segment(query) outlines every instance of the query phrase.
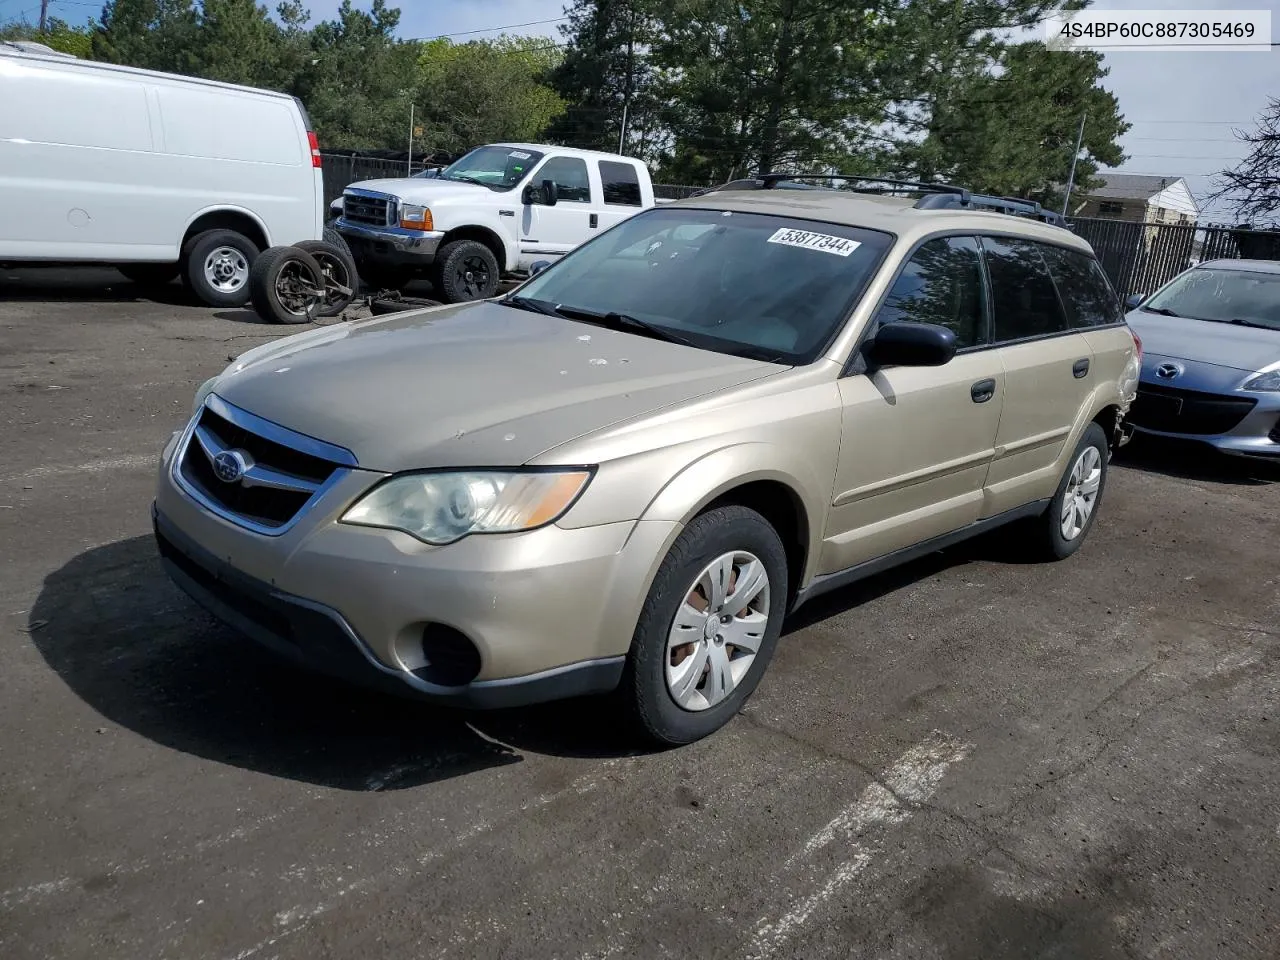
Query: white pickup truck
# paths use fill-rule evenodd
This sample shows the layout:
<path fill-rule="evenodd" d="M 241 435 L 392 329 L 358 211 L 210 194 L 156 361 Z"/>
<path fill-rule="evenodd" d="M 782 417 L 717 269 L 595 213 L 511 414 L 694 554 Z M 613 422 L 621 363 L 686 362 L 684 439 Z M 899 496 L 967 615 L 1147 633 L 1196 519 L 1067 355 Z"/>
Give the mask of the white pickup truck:
<path fill-rule="evenodd" d="M 593 236 L 655 203 L 650 175 L 644 162 L 619 155 L 535 144 L 491 144 L 475 148 L 435 176 L 364 181 L 345 188 L 341 214 L 333 224 L 348 243 L 365 284 L 380 289 L 403 287 L 416 276 L 425 275 L 432 281 L 438 300 L 457 302 L 493 297 L 501 275 L 527 273 L 536 260 L 556 260 Z"/>

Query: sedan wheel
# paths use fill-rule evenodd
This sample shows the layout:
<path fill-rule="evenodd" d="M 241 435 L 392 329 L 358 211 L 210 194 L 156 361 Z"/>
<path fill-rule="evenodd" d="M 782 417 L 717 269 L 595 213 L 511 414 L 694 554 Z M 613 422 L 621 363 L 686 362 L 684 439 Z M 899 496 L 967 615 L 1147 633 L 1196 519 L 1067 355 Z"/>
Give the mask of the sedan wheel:
<path fill-rule="evenodd" d="M 1078 456 L 1069 475 L 1068 483 L 1062 504 L 1061 517 L 1061 530 L 1063 538 L 1069 541 L 1074 540 L 1083 533 L 1093 512 L 1101 488 L 1102 474 L 1102 458 L 1095 446 L 1087 446 Z"/>

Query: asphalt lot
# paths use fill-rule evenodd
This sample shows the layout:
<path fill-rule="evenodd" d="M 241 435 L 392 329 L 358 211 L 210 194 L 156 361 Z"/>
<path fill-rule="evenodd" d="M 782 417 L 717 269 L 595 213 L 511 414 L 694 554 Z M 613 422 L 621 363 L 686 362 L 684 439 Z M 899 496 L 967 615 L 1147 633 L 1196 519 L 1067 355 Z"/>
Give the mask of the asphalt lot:
<path fill-rule="evenodd" d="M 375 696 L 283 667 L 205 616 L 164 579 L 148 532 L 154 463 L 166 437 L 188 417 L 193 390 L 238 352 L 292 330 L 263 325 L 249 312 L 188 308 L 177 285 L 152 301 L 110 271 L 0 271 L 0 956 L 75 958 L 689 957 L 710 958 L 1276 958 L 1280 937 L 1280 747 L 1280 472 L 1216 459 L 1194 449 L 1147 446 L 1118 459 L 1097 526 L 1080 554 L 1059 565 L 1025 565 L 999 536 L 935 555 L 803 609 L 747 710 L 717 736 L 682 750 L 637 755 L 596 702 L 470 716 Z"/>

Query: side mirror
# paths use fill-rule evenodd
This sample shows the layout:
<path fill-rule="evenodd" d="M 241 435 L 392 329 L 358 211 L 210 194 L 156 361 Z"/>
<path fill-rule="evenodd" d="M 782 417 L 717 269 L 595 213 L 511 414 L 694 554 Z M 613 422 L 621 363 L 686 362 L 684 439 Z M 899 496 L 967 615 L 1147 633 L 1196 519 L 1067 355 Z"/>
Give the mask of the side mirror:
<path fill-rule="evenodd" d="M 1132 310 L 1137 308 L 1145 300 L 1145 296 L 1140 294 L 1132 294 L 1125 299 L 1125 306 L 1126 310 Z"/>
<path fill-rule="evenodd" d="M 530 277 L 535 276 L 546 269 L 551 266 L 551 262 L 546 260 L 534 261 L 530 266 L 529 273 Z"/>
<path fill-rule="evenodd" d="M 940 325 L 925 323 L 898 321 L 882 325 L 866 347 L 866 358 L 873 367 L 894 366 L 944 366 L 955 356 L 957 345 L 954 332 Z"/>
<path fill-rule="evenodd" d="M 541 183 L 542 203 L 548 206 L 555 206 L 558 201 L 558 188 L 556 182 L 550 179 L 543 179 Z"/>

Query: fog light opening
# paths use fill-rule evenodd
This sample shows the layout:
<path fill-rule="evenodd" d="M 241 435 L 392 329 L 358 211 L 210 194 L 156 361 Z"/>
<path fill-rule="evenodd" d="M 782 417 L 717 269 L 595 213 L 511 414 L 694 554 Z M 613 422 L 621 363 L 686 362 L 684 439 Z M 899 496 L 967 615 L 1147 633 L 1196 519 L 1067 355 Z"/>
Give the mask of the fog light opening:
<path fill-rule="evenodd" d="M 431 623 L 423 628 L 421 639 L 424 664 L 411 671 L 420 679 L 442 686 L 462 686 L 474 680 L 479 673 L 482 665 L 479 651 L 473 643 L 460 631 L 442 624 Z"/>

